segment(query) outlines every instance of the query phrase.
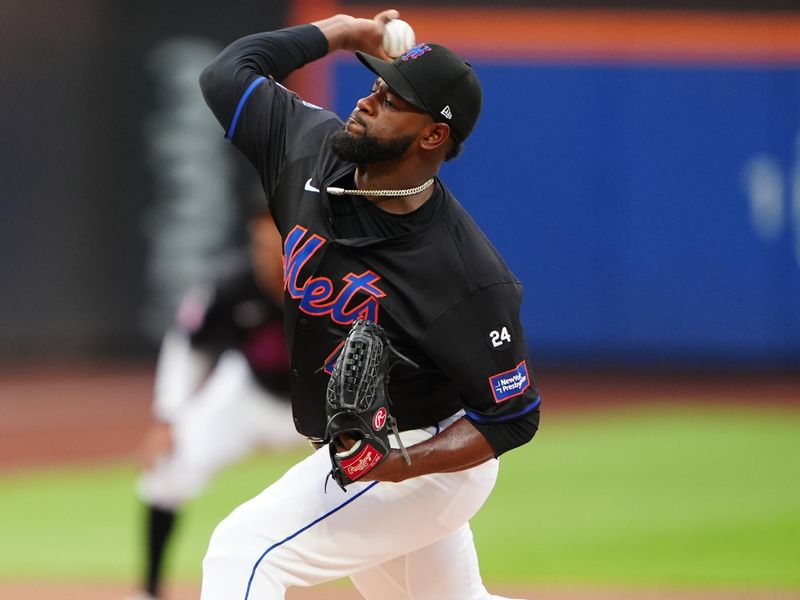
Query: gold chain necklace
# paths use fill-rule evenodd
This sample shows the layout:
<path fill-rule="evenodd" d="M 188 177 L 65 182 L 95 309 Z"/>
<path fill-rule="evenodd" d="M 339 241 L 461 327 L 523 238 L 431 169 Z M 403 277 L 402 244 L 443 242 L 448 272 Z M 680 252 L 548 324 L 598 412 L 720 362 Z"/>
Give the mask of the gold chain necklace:
<path fill-rule="evenodd" d="M 391 197 L 410 196 L 421 192 L 430 187 L 433 183 L 435 179 L 431 178 L 422 184 L 413 188 L 398 190 L 372 190 L 350 189 L 345 189 L 337 187 L 326 187 L 327 194 L 336 195 L 357 195 L 370 196 Z"/>

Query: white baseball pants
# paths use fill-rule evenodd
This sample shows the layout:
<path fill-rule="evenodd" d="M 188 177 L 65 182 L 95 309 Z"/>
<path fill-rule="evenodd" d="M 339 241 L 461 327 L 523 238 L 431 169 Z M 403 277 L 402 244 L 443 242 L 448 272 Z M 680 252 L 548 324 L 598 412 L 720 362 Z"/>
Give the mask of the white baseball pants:
<path fill-rule="evenodd" d="M 236 509 L 214 530 L 204 562 L 201 600 L 280 600 L 289 586 L 310 586 L 350 575 L 358 590 L 369 600 L 485 600 L 493 598 L 483 586 L 468 521 L 484 503 L 495 483 L 499 461 L 492 460 L 468 470 L 455 473 L 429 475 L 397 483 L 376 482 L 354 483 L 343 492 L 332 479 L 324 489 L 331 462 L 325 446 L 287 471 L 282 478 Z M 402 432 L 403 443 L 411 446 L 435 435 L 439 428 Z M 453 422 L 457 416 L 440 425 L 445 426 Z"/>

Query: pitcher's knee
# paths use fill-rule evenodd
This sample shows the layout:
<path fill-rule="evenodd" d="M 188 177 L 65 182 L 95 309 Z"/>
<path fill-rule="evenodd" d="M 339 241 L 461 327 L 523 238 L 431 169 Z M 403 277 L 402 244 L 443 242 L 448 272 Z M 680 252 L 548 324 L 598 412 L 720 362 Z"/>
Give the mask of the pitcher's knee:
<path fill-rule="evenodd" d="M 283 573 L 279 568 L 265 560 L 265 554 L 272 542 L 256 535 L 246 519 L 242 518 L 235 511 L 218 525 L 212 534 L 206 554 L 203 560 L 203 589 L 212 588 L 218 584 L 222 584 L 227 591 L 237 590 L 241 598 L 278 599 L 283 598 L 287 584 L 284 580 Z"/>
<path fill-rule="evenodd" d="M 236 519 L 235 512 L 221 521 L 214 530 L 210 538 L 208 548 L 203 563 L 204 572 L 207 568 L 216 568 L 219 563 L 226 564 L 231 562 L 247 560 L 247 555 L 253 553 L 244 549 L 251 544 L 244 543 L 248 533 L 246 524 Z"/>

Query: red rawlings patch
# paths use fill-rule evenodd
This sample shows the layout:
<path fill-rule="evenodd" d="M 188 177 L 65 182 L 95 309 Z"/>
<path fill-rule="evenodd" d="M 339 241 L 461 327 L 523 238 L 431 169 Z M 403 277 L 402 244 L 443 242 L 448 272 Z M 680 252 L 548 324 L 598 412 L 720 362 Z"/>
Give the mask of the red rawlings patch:
<path fill-rule="evenodd" d="M 373 417 L 373 427 L 375 431 L 380 431 L 386 423 L 387 415 L 387 411 L 385 407 L 380 407 L 375 413 Z"/>
<path fill-rule="evenodd" d="M 379 463 L 383 456 L 382 454 L 369 444 L 365 444 L 365 447 L 356 455 L 346 460 L 341 460 L 341 466 L 346 475 L 352 480 L 356 480 L 374 468 Z"/>

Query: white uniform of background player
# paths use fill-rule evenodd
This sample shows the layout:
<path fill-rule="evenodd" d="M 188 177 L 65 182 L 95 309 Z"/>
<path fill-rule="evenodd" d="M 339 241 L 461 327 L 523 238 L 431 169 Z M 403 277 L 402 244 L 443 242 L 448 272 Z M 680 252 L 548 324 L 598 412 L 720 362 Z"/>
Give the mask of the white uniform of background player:
<path fill-rule="evenodd" d="M 283 336 L 280 240 L 270 218 L 260 217 L 251 221 L 251 256 L 212 287 L 193 289 L 182 302 L 176 325 L 164 336 L 156 371 L 154 410 L 155 421 L 146 435 L 142 449 L 144 469 L 138 483 L 138 494 L 148 507 L 146 569 L 142 583 L 142 599 L 159 598 L 164 553 L 176 514 L 183 504 L 201 493 L 216 473 L 259 448 L 282 447 L 303 441 L 293 426 L 288 393 L 289 365 Z"/>

